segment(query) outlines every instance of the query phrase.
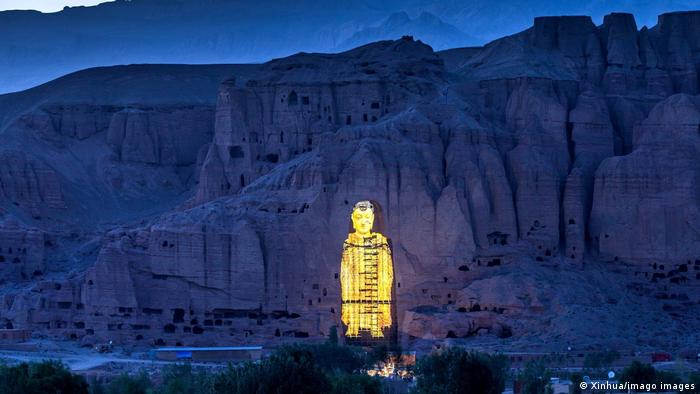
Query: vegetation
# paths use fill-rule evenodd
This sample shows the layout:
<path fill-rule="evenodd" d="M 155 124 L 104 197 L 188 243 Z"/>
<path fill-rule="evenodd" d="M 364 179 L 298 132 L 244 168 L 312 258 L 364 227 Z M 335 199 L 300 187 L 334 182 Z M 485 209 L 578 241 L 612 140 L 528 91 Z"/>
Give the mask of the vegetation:
<path fill-rule="evenodd" d="M 381 380 L 357 372 L 365 365 L 366 359 L 362 350 L 351 347 L 338 346 L 330 342 L 317 345 L 293 345 L 280 348 L 268 358 L 258 362 L 250 362 L 235 366 L 229 365 L 224 371 L 198 370 L 193 368 L 188 364 L 171 365 L 163 370 L 161 382 L 155 388 L 145 374 L 134 376 L 122 375 L 105 386 L 96 386 L 92 388 L 92 394 L 208 394 L 219 393 L 242 394 L 254 393 L 265 394 L 269 393 L 282 394 L 328 393 L 335 394 L 373 394 L 382 392 Z"/>
<path fill-rule="evenodd" d="M 328 376 L 331 388 L 330 392 L 337 394 L 382 394 L 382 386 L 377 379 L 364 374 L 334 373 Z"/>
<path fill-rule="evenodd" d="M 403 351 L 399 345 L 381 345 L 372 349 L 372 351 L 368 353 L 365 362 L 366 366 L 372 366 L 378 363 L 387 359 L 391 355 L 400 355 Z"/>
<path fill-rule="evenodd" d="M 277 352 L 285 352 L 306 350 L 312 353 L 316 365 L 326 372 L 334 372 L 338 371 L 347 373 L 351 373 L 372 364 L 368 360 L 363 350 L 360 348 L 349 346 L 340 346 L 329 343 L 314 345 L 292 345 L 281 349 Z"/>
<path fill-rule="evenodd" d="M 126 374 L 123 374 L 114 379 L 107 385 L 93 384 L 90 387 L 91 394 L 144 394 L 151 393 L 151 384 L 150 380 L 146 374 L 142 372 L 136 376 L 130 376 Z"/>
<path fill-rule="evenodd" d="M 330 328 L 328 340 L 328 343 L 333 345 L 337 345 L 338 343 L 338 336 L 337 327 L 334 325 L 330 327 Z"/>
<path fill-rule="evenodd" d="M 233 394 L 258 393 L 305 393 L 330 392 L 330 384 L 327 377 L 315 362 L 312 352 L 299 346 L 280 349 L 267 359 L 259 363 L 247 363 L 239 367 L 229 367 L 227 371 L 215 376 L 213 387 L 216 392 L 225 392 Z"/>
<path fill-rule="evenodd" d="M 551 386 L 549 385 L 551 374 L 542 361 L 535 362 L 528 362 L 522 372 L 518 377 L 518 378 L 522 385 L 522 394 L 548 394 L 551 390 Z"/>
<path fill-rule="evenodd" d="M 609 350 L 603 352 L 591 353 L 587 355 L 584 360 L 584 368 L 593 369 L 610 368 L 616 360 L 620 359 L 620 354 L 614 350 Z"/>
<path fill-rule="evenodd" d="M 694 372 L 696 373 L 691 373 L 689 377 L 689 384 L 693 384 L 693 388 L 689 392 L 692 394 L 700 394 L 700 372 Z"/>
<path fill-rule="evenodd" d="M 14 366 L 0 366 L 0 393 L 7 394 L 43 394 L 47 393 L 58 394 L 88 394 L 88 385 L 83 377 L 71 373 L 63 364 L 53 361 L 44 361 L 46 362 L 28 364 L 24 363 Z"/>
<path fill-rule="evenodd" d="M 189 364 L 174 364 L 161 370 L 160 376 L 153 380 L 144 372 L 133 375 L 122 374 L 106 384 L 96 384 L 89 386 L 81 376 L 73 374 L 61 363 L 50 361 L 12 366 L 0 365 L 0 394 L 208 394 L 219 393 L 294 394 L 319 393 L 342 394 L 385 394 L 395 392 L 405 392 L 406 386 L 397 390 L 389 383 L 403 383 L 399 381 L 384 382 L 379 378 L 369 376 L 361 372 L 392 353 L 399 354 L 400 348 L 380 347 L 367 354 L 359 348 L 337 345 L 332 340 L 318 345 L 291 345 L 280 348 L 269 357 L 258 362 L 250 362 L 216 371 L 194 368 Z M 467 351 L 461 348 L 452 348 L 423 358 L 416 368 L 417 382 L 413 392 L 417 394 L 447 393 L 499 394 L 504 390 L 508 372 L 507 359 L 503 356 Z M 681 382 L 693 383 L 696 387 L 690 393 L 700 393 L 700 373 L 692 373 L 684 379 L 671 372 L 655 370 L 653 366 L 635 361 L 620 374 L 619 380 L 638 383 Z M 543 361 L 527 363 L 517 378 L 524 394 L 547 394 L 552 391 L 549 382 L 551 375 Z M 614 360 L 614 354 L 601 353 L 600 357 L 591 358 L 590 368 L 599 368 Z M 569 376 L 573 382 L 572 394 L 580 393 L 581 373 L 574 373 Z"/>
<path fill-rule="evenodd" d="M 580 373 L 574 373 L 570 375 L 570 379 L 572 383 L 572 385 L 570 391 L 571 394 L 581 394 L 584 392 L 581 388 L 580 383 L 584 381 L 583 379 L 583 375 Z"/>
<path fill-rule="evenodd" d="M 419 362 L 416 373 L 417 380 L 416 393 L 427 394 L 450 393 L 497 394 L 503 393 L 508 370 L 507 359 L 503 356 L 494 356 L 476 352 L 469 352 L 459 348 L 453 348 L 434 355 L 428 356 Z"/>
<path fill-rule="evenodd" d="M 642 363 L 638 361 L 635 361 L 624 369 L 620 377 L 620 381 L 628 381 L 637 383 L 650 384 L 654 383 L 658 384 L 662 382 L 667 383 L 680 383 L 685 381 L 681 377 L 674 373 L 669 371 L 661 371 L 657 370 L 651 365 Z M 689 383 L 693 383 L 693 373 L 689 377 Z"/>
<path fill-rule="evenodd" d="M 655 383 L 655 378 L 656 372 L 653 366 L 639 362 L 640 361 L 635 361 L 624 369 L 620 377 L 620 381 L 627 381 L 642 384 L 650 384 Z"/>

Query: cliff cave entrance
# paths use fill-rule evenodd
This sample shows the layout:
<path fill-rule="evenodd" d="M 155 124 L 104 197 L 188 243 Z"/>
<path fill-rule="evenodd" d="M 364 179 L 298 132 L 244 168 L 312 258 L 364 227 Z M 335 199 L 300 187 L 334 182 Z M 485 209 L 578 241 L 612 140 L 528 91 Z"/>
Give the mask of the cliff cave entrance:
<path fill-rule="evenodd" d="M 383 235 L 381 212 L 379 204 L 373 201 L 366 200 L 355 203 L 350 216 L 352 228 L 343 244 L 340 277 L 342 303 L 341 308 L 341 320 L 344 327 L 345 339 L 347 343 L 365 346 L 394 343 L 396 339 L 394 319 L 395 309 L 394 290 L 394 269 L 390 241 Z"/>

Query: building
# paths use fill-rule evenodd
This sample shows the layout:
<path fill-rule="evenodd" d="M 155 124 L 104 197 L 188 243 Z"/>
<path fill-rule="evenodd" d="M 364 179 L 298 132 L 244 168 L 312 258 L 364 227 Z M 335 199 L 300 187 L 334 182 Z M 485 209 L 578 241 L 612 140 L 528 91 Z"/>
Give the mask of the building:
<path fill-rule="evenodd" d="M 205 362 L 209 361 L 214 362 L 237 361 L 260 360 L 262 356 L 262 346 L 243 346 L 241 347 L 171 347 L 159 348 L 155 350 L 155 357 L 160 360 L 169 361 L 201 361 Z"/>
<path fill-rule="evenodd" d="M 571 380 L 562 379 L 556 378 L 550 378 L 550 385 L 552 394 L 569 394 L 571 389 L 572 384 L 573 384 Z"/>

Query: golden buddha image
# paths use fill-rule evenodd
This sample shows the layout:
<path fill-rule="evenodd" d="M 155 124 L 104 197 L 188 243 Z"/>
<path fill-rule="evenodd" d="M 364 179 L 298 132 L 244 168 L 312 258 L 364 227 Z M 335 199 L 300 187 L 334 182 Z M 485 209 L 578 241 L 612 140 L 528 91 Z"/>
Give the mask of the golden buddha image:
<path fill-rule="evenodd" d="M 386 237 L 382 233 L 372 231 L 375 223 L 375 206 L 369 201 L 360 201 L 354 205 L 351 217 L 354 231 L 349 233 L 347 238 L 344 242 L 340 274 L 342 303 L 341 314 L 341 320 L 347 327 L 345 338 L 358 338 L 368 333 L 371 338 L 384 338 L 384 329 L 391 327 L 392 323 L 392 307 L 393 265 L 390 247 Z"/>

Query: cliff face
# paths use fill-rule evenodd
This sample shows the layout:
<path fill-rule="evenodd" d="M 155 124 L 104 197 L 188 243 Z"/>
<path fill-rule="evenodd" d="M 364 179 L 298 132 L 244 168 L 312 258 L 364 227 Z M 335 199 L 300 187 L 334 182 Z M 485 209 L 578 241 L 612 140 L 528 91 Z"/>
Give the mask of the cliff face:
<path fill-rule="evenodd" d="M 401 340 L 412 345 L 454 337 L 491 346 L 534 347 L 546 340 L 553 345 L 681 347 L 696 340 L 700 276 L 700 102 L 698 96 L 698 13 L 663 14 L 655 28 L 638 30 L 631 15 L 611 14 L 597 27 L 586 17 L 536 18 L 533 28 L 478 48 L 441 54 L 410 38 L 379 42 L 338 54 L 300 54 L 264 64 L 220 84 L 215 111 L 190 107 L 149 108 L 119 107 L 46 108 L 24 120 L 25 132 L 88 141 L 101 135 L 115 169 L 132 162 L 168 168 L 191 164 L 198 180 L 184 205 L 138 224 L 114 226 L 99 240 L 99 251 L 77 276 L 37 282 L 35 293 L 8 293 L 0 316 L 16 326 L 30 327 L 48 335 L 73 337 L 87 343 L 108 339 L 147 344 L 276 343 L 296 338 L 325 336 L 340 319 L 338 274 L 342 242 L 348 234 L 350 209 L 357 200 L 373 199 L 382 208 L 383 232 L 392 242 L 395 269 L 396 319 Z M 71 210 L 70 200 L 60 208 Z"/>
<path fill-rule="evenodd" d="M 199 204 L 220 196 L 234 194 L 278 164 L 315 149 L 323 135 L 345 126 L 359 126 L 376 124 L 383 115 L 398 113 L 420 98 L 435 95 L 436 83 L 445 77 L 440 58 L 428 46 L 408 40 L 393 42 L 388 41 L 369 45 L 336 55 L 301 54 L 267 63 L 243 86 L 234 79 L 227 82 L 220 88 L 216 117 L 216 135 L 205 160 L 200 183 L 194 203 Z"/>

